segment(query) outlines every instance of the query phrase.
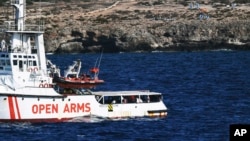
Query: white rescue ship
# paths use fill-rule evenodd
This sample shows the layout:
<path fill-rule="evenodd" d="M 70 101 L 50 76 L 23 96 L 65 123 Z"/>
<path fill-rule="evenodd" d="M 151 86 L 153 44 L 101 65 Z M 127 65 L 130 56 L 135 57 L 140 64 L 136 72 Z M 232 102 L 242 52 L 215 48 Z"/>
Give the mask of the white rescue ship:
<path fill-rule="evenodd" d="M 3 39 L 1 43 L 0 62 L 0 122 L 59 122 L 71 120 L 75 118 L 96 116 L 94 117 L 109 118 L 150 117 L 161 116 L 165 117 L 167 114 L 167 109 L 163 102 L 161 93 L 145 91 L 111 91 L 99 92 L 81 91 L 78 89 L 68 89 L 71 91 L 56 91 L 52 83 L 52 79 L 49 75 L 49 71 L 47 69 L 43 33 L 43 26 L 41 25 L 33 26 L 25 25 L 25 10 L 26 4 L 25 0 L 11 0 L 10 3 L 15 9 L 15 21 L 9 22 L 4 32 L 12 37 L 9 45 Z"/>

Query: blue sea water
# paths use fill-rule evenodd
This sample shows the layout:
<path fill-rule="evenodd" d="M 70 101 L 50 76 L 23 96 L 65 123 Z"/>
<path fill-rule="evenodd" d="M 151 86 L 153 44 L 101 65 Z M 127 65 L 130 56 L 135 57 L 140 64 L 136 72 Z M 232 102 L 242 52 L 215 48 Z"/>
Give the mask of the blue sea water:
<path fill-rule="evenodd" d="M 209 51 L 207 52 L 168 52 L 146 53 L 131 53 L 103 54 L 100 66 L 100 71 L 99 78 L 104 79 L 106 83 L 95 88 L 94 91 L 103 90 L 149 90 L 163 93 L 164 98 L 164 102 L 168 108 L 168 116 L 165 118 L 142 118 L 114 120 L 82 119 L 82 122 L 70 123 L 72 122 L 64 123 L 0 123 L 0 140 L 26 141 L 31 140 L 44 140 L 48 141 L 61 140 L 91 141 L 96 140 L 132 140 L 145 141 L 149 140 L 176 141 L 225 141 L 229 140 L 229 125 L 238 123 L 245 124 L 250 124 L 250 51 Z M 62 73 L 74 60 L 81 59 L 83 63 L 82 71 L 88 71 L 89 68 L 94 66 L 96 61 L 100 54 L 63 54 L 59 55 L 47 55 L 48 58 L 60 68 Z"/>

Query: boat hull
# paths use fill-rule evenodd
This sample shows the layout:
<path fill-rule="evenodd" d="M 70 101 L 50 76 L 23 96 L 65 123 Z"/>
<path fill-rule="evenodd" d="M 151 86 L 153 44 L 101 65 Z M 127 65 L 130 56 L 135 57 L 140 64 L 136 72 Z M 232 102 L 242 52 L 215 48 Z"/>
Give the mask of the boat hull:
<path fill-rule="evenodd" d="M 84 117 L 91 117 L 93 116 L 102 118 L 113 119 L 121 118 L 140 117 L 165 117 L 167 114 L 167 110 L 165 106 L 161 100 L 161 102 L 151 103 L 152 104 L 146 103 L 122 104 L 102 104 L 98 103 L 94 95 L 70 95 L 63 97 L 50 97 L 28 96 L 15 96 L 1 95 L 0 98 L 1 101 L 0 106 L 0 121 L 3 122 L 63 122 L 70 121 L 75 118 Z"/>

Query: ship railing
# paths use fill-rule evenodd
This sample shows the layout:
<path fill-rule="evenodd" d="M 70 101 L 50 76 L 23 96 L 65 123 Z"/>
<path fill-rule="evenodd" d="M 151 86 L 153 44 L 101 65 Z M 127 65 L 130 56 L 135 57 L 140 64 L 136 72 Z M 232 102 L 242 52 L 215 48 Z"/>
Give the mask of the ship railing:
<path fill-rule="evenodd" d="M 5 25 L 0 25 L 0 32 L 13 31 L 44 31 L 45 29 L 45 28 L 44 24 L 38 25 L 25 25 L 24 29 L 22 30 L 18 30 L 17 26 L 18 27 L 16 24 L 3 24 Z"/>
<path fill-rule="evenodd" d="M 44 31 L 44 25 L 26 25 L 24 28 L 24 30 L 19 30 L 22 31 Z M 16 24 L 15 26 L 8 27 L 10 28 L 7 30 L 12 31 L 18 31 L 17 28 Z"/>
<path fill-rule="evenodd" d="M 19 4 L 19 0 L 11 0 L 10 2 L 12 5 L 15 4 Z"/>
<path fill-rule="evenodd" d="M 0 48 L 0 52 L 4 52 L 15 53 L 27 53 L 27 48 L 25 48 L 21 46 L 11 47 L 11 45 L 7 44 L 6 43 L 6 47 L 2 48 Z M 30 47 L 31 49 L 31 54 L 36 54 L 37 53 L 37 49 L 36 46 L 32 46 Z"/>

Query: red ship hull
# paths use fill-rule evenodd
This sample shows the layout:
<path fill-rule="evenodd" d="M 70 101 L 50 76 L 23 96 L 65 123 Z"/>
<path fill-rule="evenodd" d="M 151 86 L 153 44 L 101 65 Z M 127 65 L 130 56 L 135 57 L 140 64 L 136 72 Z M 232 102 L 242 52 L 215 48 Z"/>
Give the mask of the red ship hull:
<path fill-rule="evenodd" d="M 78 78 L 56 78 L 58 79 L 54 79 L 54 82 L 59 86 L 63 88 L 85 88 L 90 89 L 95 87 L 96 86 L 104 83 L 104 80 L 94 79 L 89 79 L 85 80 Z"/>

